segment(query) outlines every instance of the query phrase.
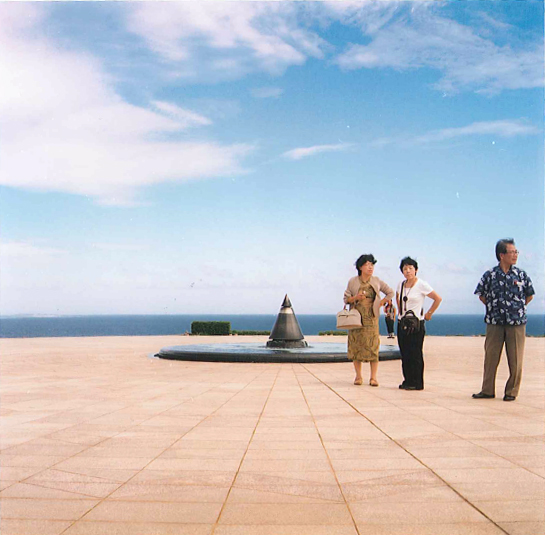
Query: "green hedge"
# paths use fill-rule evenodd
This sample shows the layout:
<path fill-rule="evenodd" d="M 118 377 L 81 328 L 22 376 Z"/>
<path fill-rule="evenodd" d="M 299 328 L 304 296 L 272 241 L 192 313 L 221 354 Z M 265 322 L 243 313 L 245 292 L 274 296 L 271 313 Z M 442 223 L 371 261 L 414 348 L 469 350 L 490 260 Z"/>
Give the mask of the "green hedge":
<path fill-rule="evenodd" d="M 229 335 L 231 332 L 231 326 L 230 322 L 226 321 L 193 321 L 191 324 L 191 335 Z"/>
<path fill-rule="evenodd" d="M 270 335 L 270 331 L 252 330 L 234 330 L 233 329 L 232 334 L 241 335 Z"/>
<path fill-rule="evenodd" d="M 341 336 L 345 336 L 347 335 L 347 331 L 333 330 L 329 330 L 331 331 L 320 331 L 319 334 L 320 336 L 327 335 Z"/>

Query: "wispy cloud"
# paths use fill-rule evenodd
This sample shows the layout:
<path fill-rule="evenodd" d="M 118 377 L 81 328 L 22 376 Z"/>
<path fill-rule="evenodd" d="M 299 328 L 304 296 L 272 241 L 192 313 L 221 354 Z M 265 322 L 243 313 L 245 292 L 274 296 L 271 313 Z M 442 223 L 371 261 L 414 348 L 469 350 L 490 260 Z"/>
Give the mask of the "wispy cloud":
<path fill-rule="evenodd" d="M 399 71 L 412 69 L 431 68 L 440 72 L 442 77 L 433 87 L 446 93 L 452 93 L 462 90 L 471 90 L 491 94 L 507 89 L 543 87 L 543 43 L 536 42 L 518 50 L 506 45 L 501 46 L 475 32 L 471 27 L 436 14 L 433 3 L 429 3 L 418 10 L 394 4 L 384 9 L 384 18 L 375 15 L 376 24 L 371 27 L 354 14 L 347 22 L 360 25 L 366 40 L 371 39 L 367 44 L 350 44 L 334 61 L 345 70 L 381 68 L 391 68 Z M 502 30 L 507 29 L 507 25 L 502 25 Z M 367 9 L 362 5 L 361 10 Z"/>
<path fill-rule="evenodd" d="M 517 120 L 499 120 L 497 121 L 491 121 L 475 122 L 467 126 L 434 130 L 418 136 L 402 136 L 378 139 L 372 144 L 375 146 L 382 146 L 394 144 L 398 144 L 408 146 L 438 142 L 451 139 L 472 136 L 476 136 L 491 135 L 505 138 L 535 134 L 539 132 L 538 128 L 523 121 Z"/>
<path fill-rule="evenodd" d="M 134 4 L 127 19 L 127 29 L 143 38 L 149 47 L 164 60 L 170 75 L 192 80 L 216 80 L 238 78 L 252 72 L 266 72 L 276 75 L 284 73 L 287 68 L 304 64 L 308 58 L 331 60 L 344 70 L 388 68 L 398 70 L 435 69 L 440 77 L 433 87 L 448 94 L 469 90 L 491 94 L 507 89 L 543 87 L 543 45 L 541 40 L 515 40 L 508 45 L 495 43 L 494 38 L 500 31 L 502 43 L 513 27 L 482 12 L 479 16 L 468 16 L 468 21 L 463 24 L 445 16 L 444 2 L 422 1 L 334 1 L 326 2 L 140 2 Z M 324 30 L 334 24 L 358 28 L 361 32 L 361 39 L 333 45 L 324 38 Z"/>
<path fill-rule="evenodd" d="M 158 110 L 176 121 L 180 129 L 189 128 L 195 126 L 204 126 L 211 125 L 212 121 L 206 117 L 203 116 L 189 110 L 184 109 L 174 104 L 160 101 L 155 101 L 151 103 Z"/>
<path fill-rule="evenodd" d="M 283 89 L 278 87 L 262 87 L 258 88 L 251 89 L 251 93 L 254 98 L 277 98 L 281 96 L 283 92 Z"/>
<path fill-rule="evenodd" d="M 318 145 L 307 147 L 296 148 L 288 151 L 282 154 L 282 157 L 293 160 L 298 160 L 315 155 L 326 152 L 336 152 L 350 150 L 354 145 L 350 143 L 339 143 L 341 144 Z"/>
<path fill-rule="evenodd" d="M 143 38 L 152 50 L 177 67 L 173 70 L 178 76 L 191 79 L 209 76 L 216 78 L 233 78 L 258 70 L 280 75 L 289 66 L 303 64 L 308 57 L 323 57 L 323 49 L 329 45 L 315 32 L 310 30 L 300 23 L 301 8 L 294 2 L 150 2 L 152 3 L 135 3 L 128 18 L 128 29 Z"/>
<path fill-rule="evenodd" d="M 0 24 L 0 76 L 3 88 L 0 94 L 0 109 L 2 158 L 0 162 L 0 184 L 36 190 L 59 191 L 93 197 L 101 204 L 122 205 L 134 204 L 139 188 L 167 181 L 184 181 L 225 176 L 243 172 L 242 160 L 253 148 L 248 144 L 224 145 L 211 140 L 192 140 L 185 134 L 184 141 L 170 140 L 169 136 L 196 126 L 205 126 L 212 123 L 208 118 L 168 102 L 152 102 L 149 109 L 125 102 L 113 89 L 113 81 L 107 76 L 96 58 L 83 53 L 62 49 L 42 32 L 44 20 L 42 7 L 34 4 L 17 5 L 3 4 L 0 10 L 14 24 Z"/>
<path fill-rule="evenodd" d="M 143 245 L 135 244 L 109 243 L 102 242 L 98 243 L 93 243 L 91 247 L 98 250 L 110 252 L 139 252 L 143 251 L 147 249 L 147 247 Z"/>

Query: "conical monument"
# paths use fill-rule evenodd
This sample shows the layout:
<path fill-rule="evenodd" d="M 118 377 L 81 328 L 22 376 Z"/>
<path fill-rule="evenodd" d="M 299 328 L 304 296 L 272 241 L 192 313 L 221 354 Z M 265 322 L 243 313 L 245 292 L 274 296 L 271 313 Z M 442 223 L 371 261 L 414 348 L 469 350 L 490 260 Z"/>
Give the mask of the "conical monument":
<path fill-rule="evenodd" d="M 286 294 L 275 323 L 270 335 L 270 338 L 266 345 L 269 348 L 304 348 L 308 347 L 292 307 L 292 305 L 287 294 Z"/>

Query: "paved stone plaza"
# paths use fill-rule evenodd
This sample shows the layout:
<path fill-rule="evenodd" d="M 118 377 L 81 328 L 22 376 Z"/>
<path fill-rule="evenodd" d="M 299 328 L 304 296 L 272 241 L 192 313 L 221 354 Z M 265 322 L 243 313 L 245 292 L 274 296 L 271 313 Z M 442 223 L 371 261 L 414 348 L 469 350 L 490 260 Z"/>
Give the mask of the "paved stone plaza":
<path fill-rule="evenodd" d="M 545 534 L 545 339 L 528 338 L 521 394 L 515 402 L 502 402 L 507 366 L 504 358 L 498 374 L 496 400 L 472 400 L 471 394 L 480 390 L 484 337 L 428 337 L 425 344 L 426 388 L 423 392 L 399 391 L 401 361 L 381 362 L 379 370 L 380 387 L 354 386 L 352 364 L 246 364 L 178 362 L 149 358 L 162 347 L 195 342 L 195 337 L 162 336 L 1 340 L 0 531 L 1 535 L 357 535 L 541 535 Z M 200 338 L 203 343 L 221 342 L 266 341 L 267 337 Z M 309 342 L 325 339 L 307 336 Z"/>

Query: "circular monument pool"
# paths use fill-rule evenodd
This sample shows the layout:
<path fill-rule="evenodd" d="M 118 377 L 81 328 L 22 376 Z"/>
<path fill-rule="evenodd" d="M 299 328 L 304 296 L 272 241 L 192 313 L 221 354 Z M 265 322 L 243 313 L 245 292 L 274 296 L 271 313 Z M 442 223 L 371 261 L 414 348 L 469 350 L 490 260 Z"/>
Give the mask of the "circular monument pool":
<path fill-rule="evenodd" d="M 171 346 L 162 348 L 155 356 L 163 359 L 189 361 L 268 363 L 311 363 L 348 362 L 346 343 L 315 342 L 304 348 L 283 349 L 267 347 L 259 343 L 205 344 Z M 399 349 L 393 345 L 380 345 L 379 357 L 380 361 L 400 359 Z"/>

